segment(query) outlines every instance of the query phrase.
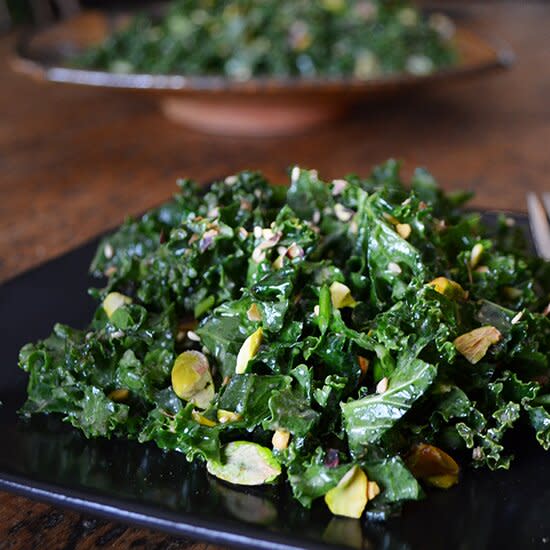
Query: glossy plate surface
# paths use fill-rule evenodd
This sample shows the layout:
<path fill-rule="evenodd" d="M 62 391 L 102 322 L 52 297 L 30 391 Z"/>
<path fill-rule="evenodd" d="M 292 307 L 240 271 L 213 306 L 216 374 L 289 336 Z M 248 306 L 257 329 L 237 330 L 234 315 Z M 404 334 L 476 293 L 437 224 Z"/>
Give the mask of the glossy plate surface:
<path fill-rule="evenodd" d="M 550 457 L 535 442 L 531 432 L 524 438 L 516 436 L 511 445 L 517 457 L 508 472 L 464 471 L 459 485 L 448 491 L 429 491 L 426 501 L 405 505 L 402 516 L 383 523 L 331 517 L 322 502 L 307 511 L 295 503 L 286 488 L 242 490 L 218 482 L 206 474 L 201 466 L 188 464 L 179 453 L 163 453 L 154 446 L 119 440 L 86 440 L 78 432 L 55 417 L 37 417 L 28 423 L 17 418 L 16 410 L 24 403 L 26 375 L 17 368 L 18 350 L 24 343 L 47 336 L 56 320 L 83 328 L 91 317 L 95 305 L 85 291 L 98 282 L 87 277 L 87 269 L 97 245 L 95 241 L 3 284 L 0 290 L 1 347 L 0 406 L 0 488 L 116 520 L 143 525 L 168 532 L 227 545 L 255 548 L 327 548 L 333 545 L 353 548 L 414 550 L 427 548 L 464 549 L 506 548 L 525 549 L 545 547 L 550 541 Z"/>
<path fill-rule="evenodd" d="M 456 66 L 424 76 L 405 74 L 391 75 L 366 81 L 352 78 L 253 78 L 243 82 L 233 81 L 224 77 L 210 76 L 133 74 L 116 74 L 111 72 L 79 69 L 70 66 L 70 57 L 90 46 L 100 43 L 116 29 L 128 20 L 126 16 L 114 16 L 99 12 L 85 12 L 68 20 L 25 37 L 20 42 L 13 63 L 15 69 L 37 79 L 60 83 L 111 88 L 153 93 L 159 97 L 164 114 L 176 122 L 182 122 L 212 133 L 250 135 L 277 135 L 296 132 L 340 116 L 356 103 L 420 87 L 479 75 L 495 69 L 508 66 L 514 57 L 506 48 L 498 50 L 484 40 L 462 28 L 458 28 L 454 40 L 460 59 Z"/>

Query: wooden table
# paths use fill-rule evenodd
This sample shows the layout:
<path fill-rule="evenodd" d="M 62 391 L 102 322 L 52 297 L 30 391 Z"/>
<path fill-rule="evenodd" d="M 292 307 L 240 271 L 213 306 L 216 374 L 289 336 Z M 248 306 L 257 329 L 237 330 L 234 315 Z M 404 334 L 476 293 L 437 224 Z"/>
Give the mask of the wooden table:
<path fill-rule="evenodd" d="M 406 174 L 416 165 L 426 165 L 447 189 L 470 188 L 476 190 L 475 206 L 523 210 L 525 190 L 550 190 L 550 6 L 528 3 L 479 5 L 470 4 L 453 12 L 468 26 L 492 40 L 508 42 L 519 57 L 514 67 L 508 72 L 434 91 L 421 97 L 410 97 L 365 107 L 349 119 L 302 136 L 272 139 L 234 139 L 202 135 L 165 121 L 148 100 L 119 93 L 38 84 L 10 72 L 6 61 L 13 45 L 13 36 L 0 38 L 0 281 L 72 248 L 104 230 L 120 223 L 127 214 L 140 212 L 172 195 L 177 176 L 189 176 L 204 181 L 248 167 L 263 169 L 267 175 L 282 181 L 291 162 L 318 169 L 322 177 L 331 178 L 353 171 L 366 175 L 372 165 L 391 156 L 403 159 Z M 0 548 L 91 548 L 97 546 L 151 548 L 205 548 L 209 546 L 108 522 L 0 493 Z"/>

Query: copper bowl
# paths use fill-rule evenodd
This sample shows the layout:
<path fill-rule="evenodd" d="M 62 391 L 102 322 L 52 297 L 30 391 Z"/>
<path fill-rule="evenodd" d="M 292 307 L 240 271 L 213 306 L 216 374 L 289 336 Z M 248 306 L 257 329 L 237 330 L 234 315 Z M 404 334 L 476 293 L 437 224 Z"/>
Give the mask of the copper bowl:
<path fill-rule="evenodd" d="M 233 81 L 224 77 L 171 75 L 125 74 L 73 68 L 67 63 L 70 58 L 87 47 L 101 43 L 108 35 L 128 21 L 128 16 L 116 16 L 94 11 L 88 11 L 47 28 L 33 32 L 20 40 L 12 64 L 15 70 L 40 80 L 58 83 L 116 89 L 157 95 L 164 114 L 172 120 L 210 133 L 230 135 L 271 136 L 298 133 L 319 124 L 342 116 L 354 105 L 382 96 L 479 75 L 511 65 L 513 57 L 509 50 L 497 50 L 480 38 L 466 30 L 458 28 L 453 41 L 459 53 L 459 63 L 455 66 L 424 76 L 398 74 L 367 80 L 352 78 L 253 78 L 245 82 Z"/>

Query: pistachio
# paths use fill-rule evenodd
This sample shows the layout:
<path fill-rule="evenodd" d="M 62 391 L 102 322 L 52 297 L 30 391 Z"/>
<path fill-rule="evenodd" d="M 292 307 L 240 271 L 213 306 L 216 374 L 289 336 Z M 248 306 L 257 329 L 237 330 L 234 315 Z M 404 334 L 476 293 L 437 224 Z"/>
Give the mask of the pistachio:
<path fill-rule="evenodd" d="M 105 244 L 103 252 L 106 259 L 108 260 L 112 258 L 114 254 L 114 250 L 112 245 L 110 243 L 106 243 L 108 244 Z"/>
<path fill-rule="evenodd" d="M 469 264 L 472 269 L 476 268 L 480 261 L 483 253 L 484 252 L 484 248 L 482 244 L 480 243 L 476 243 L 471 250 Z"/>
<path fill-rule="evenodd" d="M 247 366 L 250 360 L 257 354 L 263 338 L 263 332 L 261 326 L 245 340 L 238 353 L 236 365 L 236 373 L 239 374 L 246 372 Z"/>
<path fill-rule="evenodd" d="M 388 271 L 397 275 L 402 273 L 402 270 L 398 263 L 393 262 L 389 262 L 387 268 L 388 266 Z"/>
<path fill-rule="evenodd" d="M 199 409 L 206 409 L 210 403 L 214 396 L 214 387 L 208 361 L 205 355 L 197 351 L 185 351 L 176 358 L 171 374 L 172 387 L 177 396 L 186 401 L 193 402 Z"/>
<path fill-rule="evenodd" d="M 129 396 L 129 390 L 127 389 L 118 389 L 111 391 L 108 395 L 109 399 L 110 399 L 115 402 L 123 402 L 127 400 Z"/>
<path fill-rule="evenodd" d="M 190 330 L 188 331 L 187 332 L 187 338 L 192 341 L 196 342 L 200 342 L 200 338 L 198 334 L 191 330 Z"/>
<path fill-rule="evenodd" d="M 238 413 L 222 409 L 219 409 L 217 412 L 218 421 L 222 424 L 230 423 L 239 421 L 243 416 Z"/>
<path fill-rule="evenodd" d="M 523 316 L 524 312 L 523 310 L 519 312 L 512 318 L 511 323 L 513 325 L 519 323 Z"/>
<path fill-rule="evenodd" d="M 333 514 L 353 518 L 360 518 L 365 508 L 368 501 L 368 478 L 361 468 L 355 465 L 345 474 L 337 485 L 326 493 L 325 497 L 325 501 L 328 507 Z"/>
<path fill-rule="evenodd" d="M 456 282 L 445 277 L 438 277 L 427 284 L 433 287 L 435 291 L 445 296 L 450 299 L 455 300 L 467 300 L 468 296 L 468 292 L 464 290 L 460 284 Z"/>
<path fill-rule="evenodd" d="M 352 218 L 354 214 L 353 210 L 351 210 L 345 207 L 341 204 L 337 203 L 334 207 L 334 213 L 337 218 L 341 221 L 344 222 L 349 222 Z"/>
<path fill-rule="evenodd" d="M 284 263 L 285 256 L 286 254 L 286 250 L 284 255 L 280 255 L 273 261 L 272 265 L 275 270 L 278 270 L 282 268 Z"/>
<path fill-rule="evenodd" d="M 445 15 L 441 13 L 434 13 L 428 17 L 428 22 L 429 26 L 435 30 L 444 40 L 450 40 L 453 36 L 456 30 L 455 25 L 451 19 Z"/>
<path fill-rule="evenodd" d="M 373 500 L 376 496 L 380 494 L 380 488 L 376 482 L 374 481 L 368 481 L 367 486 L 367 495 L 368 501 L 369 501 Z"/>
<path fill-rule="evenodd" d="M 290 432 L 283 430 L 279 429 L 275 431 L 275 432 L 272 438 L 272 442 L 273 448 L 278 450 L 282 450 L 287 449 L 290 438 Z"/>
<path fill-rule="evenodd" d="M 294 242 L 291 245 L 288 249 L 286 253 L 289 258 L 293 259 L 298 257 L 302 257 L 304 256 L 304 252 L 302 248 Z"/>
<path fill-rule="evenodd" d="M 332 181 L 333 188 L 332 189 L 332 196 L 336 196 L 342 193 L 344 189 L 348 186 L 348 182 L 346 180 L 340 179 L 336 179 Z"/>
<path fill-rule="evenodd" d="M 351 290 L 345 285 L 336 281 L 331 284 L 330 288 L 330 292 L 332 304 L 335 308 L 340 309 L 346 307 L 354 307 L 358 304 L 354 299 L 351 294 Z"/>
<path fill-rule="evenodd" d="M 198 424 L 209 427 L 212 427 L 216 425 L 216 422 L 206 417 L 195 410 L 193 410 L 192 413 L 192 417 Z"/>
<path fill-rule="evenodd" d="M 110 266 L 104 271 L 104 275 L 107 277 L 110 277 L 114 275 L 117 271 L 117 268 L 114 266 Z"/>
<path fill-rule="evenodd" d="M 262 317 L 261 312 L 257 304 L 253 303 L 249 308 L 247 311 L 247 318 L 251 321 L 255 321 L 257 322 L 262 320 Z"/>
<path fill-rule="evenodd" d="M 499 330 L 493 326 L 485 326 L 473 330 L 458 337 L 453 342 L 455 347 L 471 364 L 475 364 L 481 360 L 485 355 L 490 346 L 500 341 L 502 336 Z"/>
<path fill-rule="evenodd" d="M 224 461 L 220 462 L 210 459 L 207 463 L 207 469 L 210 474 L 229 483 L 251 486 L 260 485 L 274 481 L 281 474 L 281 467 L 274 457 L 270 449 L 247 441 L 236 441 L 227 444 L 223 449 Z"/>
<path fill-rule="evenodd" d="M 437 447 L 427 444 L 422 443 L 415 446 L 405 459 L 408 468 L 415 477 L 423 480 L 434 486 L 447 489 L 458 482 L 458 476 L 460 469 L 455 460 L 449 455 Z"/>
<path fill-rule="evenodd" d="M 396 225 L 400 223 L 399 220 L 392 215 L 386 212 L 385 211 L 382 215 L 386 221 L 387 221 L 393 225 L 395 226 Z"/>
<path fill-rule="evenodd" d="M 378 383 L 376 386 L 376 393 L 381 394 L 387 391 L 389 383 L 389 381 L 387 377 L 383 377 Z"/>
<path fill-rule="evenodd" d="M 256 263 L 260 263 L 265 260 L 266 256 L 265 250 L 259 246 L 258 246 L 253 250 L 252 257 L 253 261 Z"/>
<path fill-rule="evenodd" d="M 120 293 L 116 292 L 110 292 L 106 297 L 103 302 L 102 306 L 109 319 L 111 318 L 115 311 L 119 308 L 124 305 L 131 304 L 132 302 L 131 298 Z"/>
<path fill-rule="evenodd" d="M 418 15 L 414 8 L 409 7 L 405 7 L 400 10 L 397 15 L 400 23 L 404 26 L 415 26 L 418 22 Z"/>
<path fill-rule="evenodd" d="M 483 452 L 481 447 L 477 446 L 472 449 L 472 459 L 476 461 L 478 461 L 482 459 L 483 457 Z"/>
<path fill-rule="evenodd" d="M 406 224 L 398 223 L 395 227 L 397 233 L 404 239 L 408 239 L 412 231 L 410 224 L 404 223 Z"/>

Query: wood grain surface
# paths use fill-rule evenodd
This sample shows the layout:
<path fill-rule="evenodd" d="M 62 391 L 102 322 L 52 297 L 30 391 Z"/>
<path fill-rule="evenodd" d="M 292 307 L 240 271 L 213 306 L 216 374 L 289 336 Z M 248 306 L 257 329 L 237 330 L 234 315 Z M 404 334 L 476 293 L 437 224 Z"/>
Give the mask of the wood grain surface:
<path fill-rule="evenodd" d="M 499 44 L 510 44 L 518 58 L 511 71 L 417 95 L 365 105 L 346 120 L 301 136 L 271 139 L 243 139 L 212 137 L 193 132 L 163 119 L 153 102 L 146 97 L 97 90 L 40 84 L 14 74 L 7 68 L 15 37 L 0 37 L 0 282 L 78 245 L 100 232 L 119 224 L 127 214 L 135 214 L 170 197 L 176 177 L 189 176 L 204 181 L 245 168 L 259 168 L 271 177 L 283 182 L 288 165 L 295 163 L 317 168 L 322 177 L 332 178 L 351 171 L 366 174 L 374 164 L 392 156 L 403 160 L 406 174 L 416 165 L 426 165 L 447 189 L 470 188 L 476 190 L 475 206 L 523 211 L 525 191 L 550 189 L 550 4 L 520 2 L 459 6 L 451 12 L 470 28 Z M 214 548 L 207 545 L 100 520 L 0 493 L 0 549 L 53 548 Z"/>

